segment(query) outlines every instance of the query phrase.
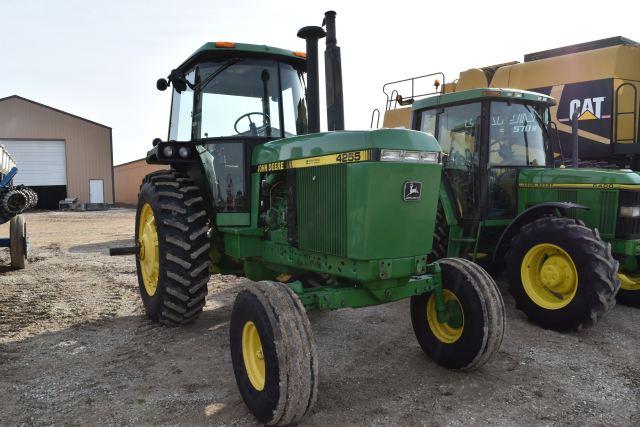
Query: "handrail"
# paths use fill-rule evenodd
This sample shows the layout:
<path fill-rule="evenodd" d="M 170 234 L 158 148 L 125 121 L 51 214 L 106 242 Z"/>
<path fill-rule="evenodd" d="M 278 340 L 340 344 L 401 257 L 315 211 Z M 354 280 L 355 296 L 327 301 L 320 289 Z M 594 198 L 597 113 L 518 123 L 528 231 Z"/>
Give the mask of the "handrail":
<path fill-rule="evenodd" d="M 441 72 L 434 73 L 423 75 L 400 80 L 390 82 L 383 84 L 382 91 L 386 97 L 385 110 L 388 110 L 397 108 L 398 99 L 410 102 L 418 98 L 443 93 L 445 82 L 445 75 Z M 415 93 L 415 81 L 429 77 L 434 77 L 438 75 L 441 79 L 434 85 L 437 89 L 433 92 L 430 92 L 418 94 Z M 411 92 L 410 96 L 400 96 L 399 92 L 395 89 L 389 93 L 387 91 L 387 87 L 394 85 L 407 82 L 411 82 Z"/>
<path fill-rule="evenodd" d="M 373 125 L 375 114 L 377 111 L 377 117 L 375 130 L 379 128 L 380 113 L 381 114 L 379 109 L 375 108 L 372 112 L 370 128 L 372 129 L 374 128 Z"/>

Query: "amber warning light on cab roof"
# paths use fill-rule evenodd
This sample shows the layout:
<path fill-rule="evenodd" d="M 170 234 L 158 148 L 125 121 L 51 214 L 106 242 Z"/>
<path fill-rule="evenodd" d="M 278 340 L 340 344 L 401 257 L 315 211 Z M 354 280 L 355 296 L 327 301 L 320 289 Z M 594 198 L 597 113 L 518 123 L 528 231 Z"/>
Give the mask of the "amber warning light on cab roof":
<path fill-rule="evenodd" d="M 218 41 L 214 43 L 216 48 L 234 48 L 236 47 L 236 43 L 234 42 L 222 41 Z"/>

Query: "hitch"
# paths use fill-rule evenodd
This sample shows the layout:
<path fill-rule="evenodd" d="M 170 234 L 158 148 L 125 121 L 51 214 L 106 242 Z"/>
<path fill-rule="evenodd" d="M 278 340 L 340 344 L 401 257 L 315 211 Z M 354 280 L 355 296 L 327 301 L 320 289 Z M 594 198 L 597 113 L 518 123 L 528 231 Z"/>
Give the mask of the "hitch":
<path fill-rule="evenodd" d="M 113 247 L 109 248 L 109 256 L 114 256 L 137 255 L 139 251 L 138 246 L 133 246 L 129 247 Z"/>

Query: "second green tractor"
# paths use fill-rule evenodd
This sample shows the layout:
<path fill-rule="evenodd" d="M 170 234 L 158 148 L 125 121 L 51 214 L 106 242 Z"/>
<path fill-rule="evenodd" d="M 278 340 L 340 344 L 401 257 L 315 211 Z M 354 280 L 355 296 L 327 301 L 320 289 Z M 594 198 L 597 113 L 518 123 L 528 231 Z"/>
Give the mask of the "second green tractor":
<path fill-rule="evenodd" d="M 443 149 L 443 179 L 440 189 L 436 228 L 431 259 L 449 256 L 460 256 L 474 261 L 495 272 L 505 270 L 510 292 L 519 308 L 534 322 L 546 328 L 563 331 L 591 326 L 618 301 L 631 305 L 640 306 L 640 176 L 631 170 L 591 169 L 554 167 L 553 146 L 549 109 L 556 103 L 551 97 L 528 91 L 492 88 L 481 88 L 451 93 L 404 99 L 400 96 L 388 99 L 387 119 L 410 113 L 410 128 L 434 134 Z M 411 108 L 393 109 L 397 102 Z"/>

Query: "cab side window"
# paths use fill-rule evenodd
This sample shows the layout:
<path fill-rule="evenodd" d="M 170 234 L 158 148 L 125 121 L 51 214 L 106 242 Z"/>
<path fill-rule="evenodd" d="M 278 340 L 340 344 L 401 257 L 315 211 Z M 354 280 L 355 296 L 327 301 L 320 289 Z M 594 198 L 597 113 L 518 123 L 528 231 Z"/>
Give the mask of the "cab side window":
<path fill-rule="evenodd" d="M 442 109 L 438 115 L 436 136 L 442 148 L 444 157 L 443 162 L 444 172 L 456 198 L 460 216 L 464 218 L 473 217 L 476 210 L 474 157 L 476 152 L 476 139 L 480 138 L 481 102 L 464 105 L 453 106 Z"/>

